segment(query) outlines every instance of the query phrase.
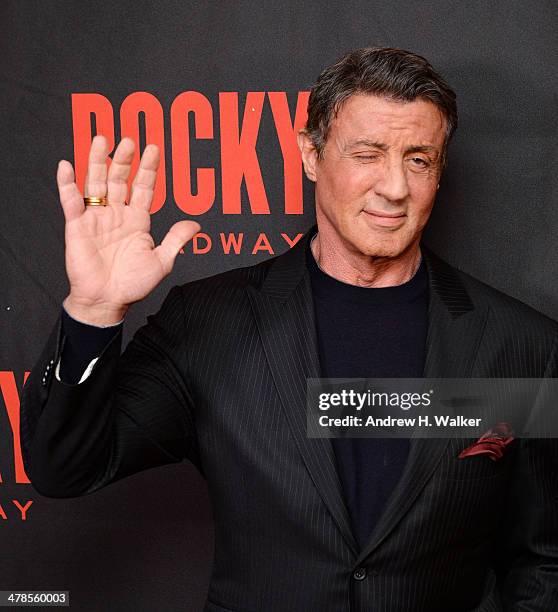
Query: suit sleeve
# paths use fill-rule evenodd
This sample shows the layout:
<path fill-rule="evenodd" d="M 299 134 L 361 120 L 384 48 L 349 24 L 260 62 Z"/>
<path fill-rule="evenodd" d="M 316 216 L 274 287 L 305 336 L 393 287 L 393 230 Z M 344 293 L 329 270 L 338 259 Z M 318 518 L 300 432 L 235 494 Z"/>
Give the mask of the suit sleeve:
<path fill-rule="evenodd" d="M 65 338 L 64 347 L 55 370 L 56 380 L 71 384 L 80 383 L 88 377 L 92 369 L 92 362 L 97 359 L 102 351 L 119 331 L 122 326 L 122 321 L 117 324 L 103 327 L 88 324 L 78 321 L 68 314 L 62 306 L 61 313 L 61 319 L 62 333 Z"/>
<path fill-rule="evenodd" d="M 501 594 L 505 612 L 547 612 L 558 609 L 558 439 L 554 438 L 519 439 L 518 469 L 511 484 L 507 503 L 508 519 L 496 545 L 506 550 L 507 570 L 505 574 Z M 558 377 L 557 358 L 558 344 L 556 340 L 544 377 Z"/>
<path fill-rule="evenodd" d="M 39 359 L 28 378 L 22 394 L 20 435 L 24 465 L 31 482 L 39 493 L 51 497 L 73 497 L 91 493 L 117 480 L 140 471 L 165 464 L 178 462 L 188 457 L 192 444 L 192 421 L 191 398 L 184 379 L 187 359 L 182 289 L 173 287 L 157 314 L 148 316 L 146 325 L 139 329 L 121 356 L 122 326 L 101 352 L 89 376 L 79 384 L 71 384 L 58 380 L 53 374 L 66 340 L 59 317 Z"/>

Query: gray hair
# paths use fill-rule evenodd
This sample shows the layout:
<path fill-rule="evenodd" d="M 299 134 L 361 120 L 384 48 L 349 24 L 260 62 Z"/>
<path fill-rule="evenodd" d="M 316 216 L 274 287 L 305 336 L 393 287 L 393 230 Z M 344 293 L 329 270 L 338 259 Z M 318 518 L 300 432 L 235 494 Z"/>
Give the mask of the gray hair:
<path fill-rule="evenodd" d="M 323 157 L 323 152 L 332 120 L 348 97 L 355 94 L 372 94 L 398 101 L 410 101 L 421 99 L 434 103 L 444 115 L 447 124 L 441 165 L 445 165 L 447 147 L 450 139 L 457 127 L 458 120 L 456 98 L 456 94 L 443 79 L 422 56 L 397 48 L 366 47 L 349 52 L 332 65 L 323 70 L 310 93 L 306 129 L 320 158 Z"/>

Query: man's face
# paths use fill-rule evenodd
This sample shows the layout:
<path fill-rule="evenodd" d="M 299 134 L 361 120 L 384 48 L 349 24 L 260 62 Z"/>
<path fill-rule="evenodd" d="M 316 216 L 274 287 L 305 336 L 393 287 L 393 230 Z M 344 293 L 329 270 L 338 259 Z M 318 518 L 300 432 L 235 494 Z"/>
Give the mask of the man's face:
<path fill-rule="evenodd" d="M 418 242 L 432 209 L 439 180 L 446 127 L 446 119 L 433 103 L 423 100 L 408 102 L 393 101 L 373 95 L 358 94 L 350 97 L 343 103 L 337 115 L 332 121 L 322 158 L 318 159 L 316 151 L 307 135 L 302 133 L 299 139 L 306 173 L 315 182 L 316 212 L 320 233 L 336 242 L 336 247 L 353 253 L 381 257 L 397 257 Z"/>

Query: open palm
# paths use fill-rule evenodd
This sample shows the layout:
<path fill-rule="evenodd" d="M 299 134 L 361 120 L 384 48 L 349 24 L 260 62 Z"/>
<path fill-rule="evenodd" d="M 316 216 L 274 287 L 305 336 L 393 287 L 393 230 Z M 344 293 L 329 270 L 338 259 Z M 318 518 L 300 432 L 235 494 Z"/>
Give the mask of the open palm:
<path fill-rule="evenodd" d="M 159 151 L 155 145 L 148 145 L 145 149 L 131 189 L 129 204 L 126 204 L 127 184 L 134 153 L 134 142 L 126 137 L 118 145 L 108 172 L 106 162 L 108 147 L 105 137 L 97 136 L 92 141 L 84 196 L 107 197 L 108 206 L 84 206 L 83 198 L 75 182 L 73 167 L 68 161 L 60 161 L 57 176 L 61 204 L 65 215 L 66 268 L 71 290 L 64 304 L 69 313 L 86 322 L 110 324 L 121 318 L 131 304 L 144 298 L 171 271 L 177 254 L 183 246 L 200 228 L 198 223 L 184 220 L 173 225 L 157 248 L 150 234 L 150 209 L 159 161 Z"/>

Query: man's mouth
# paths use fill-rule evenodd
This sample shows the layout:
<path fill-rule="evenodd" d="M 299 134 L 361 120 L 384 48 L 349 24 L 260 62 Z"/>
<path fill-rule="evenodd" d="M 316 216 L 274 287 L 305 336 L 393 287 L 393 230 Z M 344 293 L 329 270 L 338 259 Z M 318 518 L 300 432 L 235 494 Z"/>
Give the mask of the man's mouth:
<path fill-rule="evenodd" d="M 363 210 L 366 215 L 372 219 L 375 224 L 386 227 L 392 227 L 400 225 L 403 223 L 406 216 L 406 214 L 401 212 L 391 213 L 384 212 L 380 211 L 371 211 Z"/>

